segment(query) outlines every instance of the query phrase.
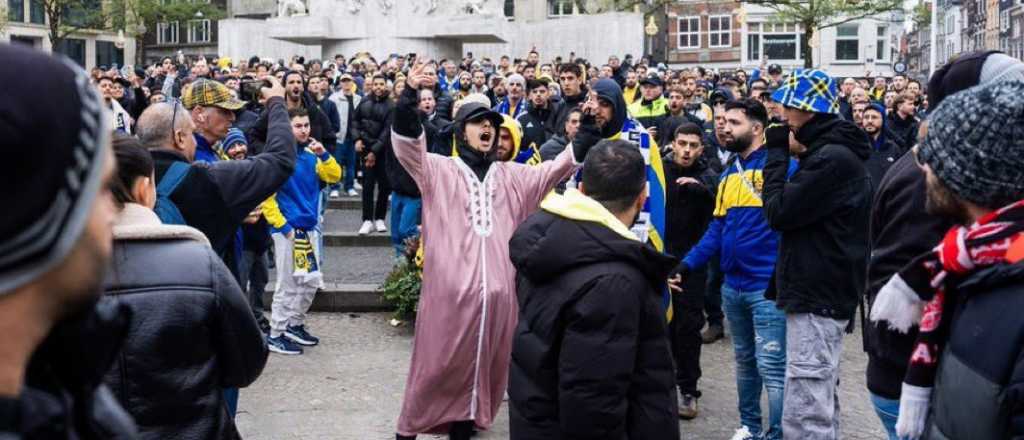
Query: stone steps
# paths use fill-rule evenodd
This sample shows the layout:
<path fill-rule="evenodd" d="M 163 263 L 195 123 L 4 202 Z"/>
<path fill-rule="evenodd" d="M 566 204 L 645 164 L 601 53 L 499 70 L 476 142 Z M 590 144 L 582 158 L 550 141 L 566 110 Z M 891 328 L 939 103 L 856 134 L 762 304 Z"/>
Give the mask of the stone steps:
<path fill-rule="evenodd" d="M 377 290 L 378 284 L 349 284 L 327 283 L 324 288 L 317 293 L 311 306 L 310 310 L 320 312 L 372 312 L 387 311 L 391 308 L 382 302 L 381 293 Z M 269 283 L 263 297 L 264 308 L 269 311 L 274 291 L 274 283 Z"/>

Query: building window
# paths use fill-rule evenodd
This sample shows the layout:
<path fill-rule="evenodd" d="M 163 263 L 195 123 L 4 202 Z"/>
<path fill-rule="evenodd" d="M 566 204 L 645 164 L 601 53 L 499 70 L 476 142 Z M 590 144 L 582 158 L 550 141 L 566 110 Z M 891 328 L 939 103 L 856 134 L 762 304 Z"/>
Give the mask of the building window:
<path fill-rule="evenodd" d="M 855 61 L 859 59 L 859 42 L 858 38 L 859 28 L 859 24 L 845 24 L 836 27 L 836 60 L 851 61 Z"/>
<path fill-rule="evenodd" d="M 748 23 L 748 60 L 757 61 L 761 59 L 770 60 L 793 61 L 800 61 L 801 47 L 803 36 L 800 26 L 792 23 Z"/>
<path fill-rule="evenodd" d="M 515 14 L 514 11 L 515 9 L 514 0 L 504 0 L 504 6 L 503 10 L 505 18 L 514 18 Z"/>
<path fill-rule="evenodd" d="M 731 47 L 731 33 L 732 15 L 724 15 L 722 16 L 713 16 L 709 17 L 709 26 L 708 30 L 709 42 L 709 48 Z"/>
<path fill-rule="evenodd" d="M 885 60 L 889 58 L 887 48 L 888 30 L 888 26 L 877 26 L 876 49 L 876 55 L 875 57 L 877 61 Z"/>
<path fill-rule="evenodd" d="M 700 48 L 700 16 L 688 16 L 677 18 L 678 28 L 677 49 L 696 49 Z"/>
<path fill-rule="evenodd" d="M 548 0 L 549 8 L 549 17 L 557 17 L 574 15 L 574 0 Z"/>
<path fill-rule="evenodd" d="M 54 48 L 55 52 L 63 54 L 84 68 L 85 65 L 85 40 L 81 39 L 65 38 Z"/>
<path fill-rule="evenodd" d="M 171 23 L 157 23 L 157 44 L 178 44 L 178 22 L 173 22 Z"/>
<path fill-rule="evenodd" d="M 1009 10 L 1005 10 L 1000 12 L 999 17 L 999 27 L 1001 32 L 1005 32 L 1009 30 Z"/>
<path fill-rule="evenodd" d="M 7 0 L 8 21 L 13 22 L 25 22 L 24 5 L 24 0 Z"/>
<path fill-rule="evenodd" d="M 46 21 L 45 12 L 43 5 L 39 0 L 30 0 L 29 7 L 30 7 L 29 22 L 35 24 L 45 24 Z"/>
<path fill-rule="evenodd" d="M 107 41 L 96 41 L 96 66 L 112 66 L 116 65 L 120 66 L 124 64 L 123 49 L 118 49 L 113 42 Z"/>
<path fill-rule="evenodd" d="M 190 20 L 188 28 L 188 41 L 191 43 L 207 43 L 211 41 L 211 24 L 210 20 Z"/>
<path fill-rule="evenodd" d="M 954 33 L 955 23 L 955 16 L 951 14 L 951 15 L 946 16 L 945 22 L 946 34 L 952 34 Z"/>

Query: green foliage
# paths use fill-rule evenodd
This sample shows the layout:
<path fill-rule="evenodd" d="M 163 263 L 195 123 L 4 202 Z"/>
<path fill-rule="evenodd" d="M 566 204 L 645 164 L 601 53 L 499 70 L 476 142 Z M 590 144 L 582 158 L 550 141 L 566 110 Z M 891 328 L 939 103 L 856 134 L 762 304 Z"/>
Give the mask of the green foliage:
<path fill-rule="evenodd" d="M 921 2 L 914 6 L 912 13 L 913 20 L 919 27 L 930 26 L 932 13 L 931 9 L 927 3 Z"/>
<path fill-rule="evenodd" d="M 395 308 L 394 318 L 398 320 L 415 320 L 422 283 L 422 249 L 419 235 L 404 240 L 405 251 L 400 262 L 393 269 L 380 288 L 383 292 L 382 297 L 385 303 Z"/>
<path fill-rule="evenodd" d="M 408 261 L 403 261 L 392 270 L 381 287 L 384 302 L 394 308 L 394 318 L 401 320 L 415 320 L 422 283 L 422 273 L 416 265 Z"/>

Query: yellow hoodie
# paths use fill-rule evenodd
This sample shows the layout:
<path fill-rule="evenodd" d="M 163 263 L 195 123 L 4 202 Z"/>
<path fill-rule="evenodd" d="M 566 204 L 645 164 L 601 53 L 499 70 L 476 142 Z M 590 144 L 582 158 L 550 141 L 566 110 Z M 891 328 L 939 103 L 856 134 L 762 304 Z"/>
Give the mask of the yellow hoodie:
<path fill-rule="evenodd" d="M 547 195 L 540 205 L 541 209 L 558 216 L 574 220 L 591 222 L 600 224 L 610 229 L 625 238 L 636 241 L 641 241 L 631 230 L 601 204 L 573 188 L 567 188 L 564 194 L 560 195 L 553 191 Z"/>
<path fill-rule="evenodd" d="M 513 144 L 513 150 L 508 161 L 514 160 L 519 154 L 521 141 L 523 134 L 521 126 L 518 121 L 508 115 L 502 114 L 503 121 L 500 129 L 507 129 L 510 133 Z"/>

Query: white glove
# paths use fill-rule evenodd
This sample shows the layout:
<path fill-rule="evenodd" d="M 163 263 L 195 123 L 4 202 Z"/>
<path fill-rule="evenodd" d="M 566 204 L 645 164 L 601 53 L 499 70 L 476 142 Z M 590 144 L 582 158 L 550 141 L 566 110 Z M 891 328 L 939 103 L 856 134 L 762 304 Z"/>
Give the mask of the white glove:
<path fill-rule="evenodd" d="M 919 387 L 903 383 L 902 386 L 898 419 L 896 425 L 896 430 L 898 438 L 905 438 L 913 440 L 920 438 L 925 428 L 932 388 Z"/>

